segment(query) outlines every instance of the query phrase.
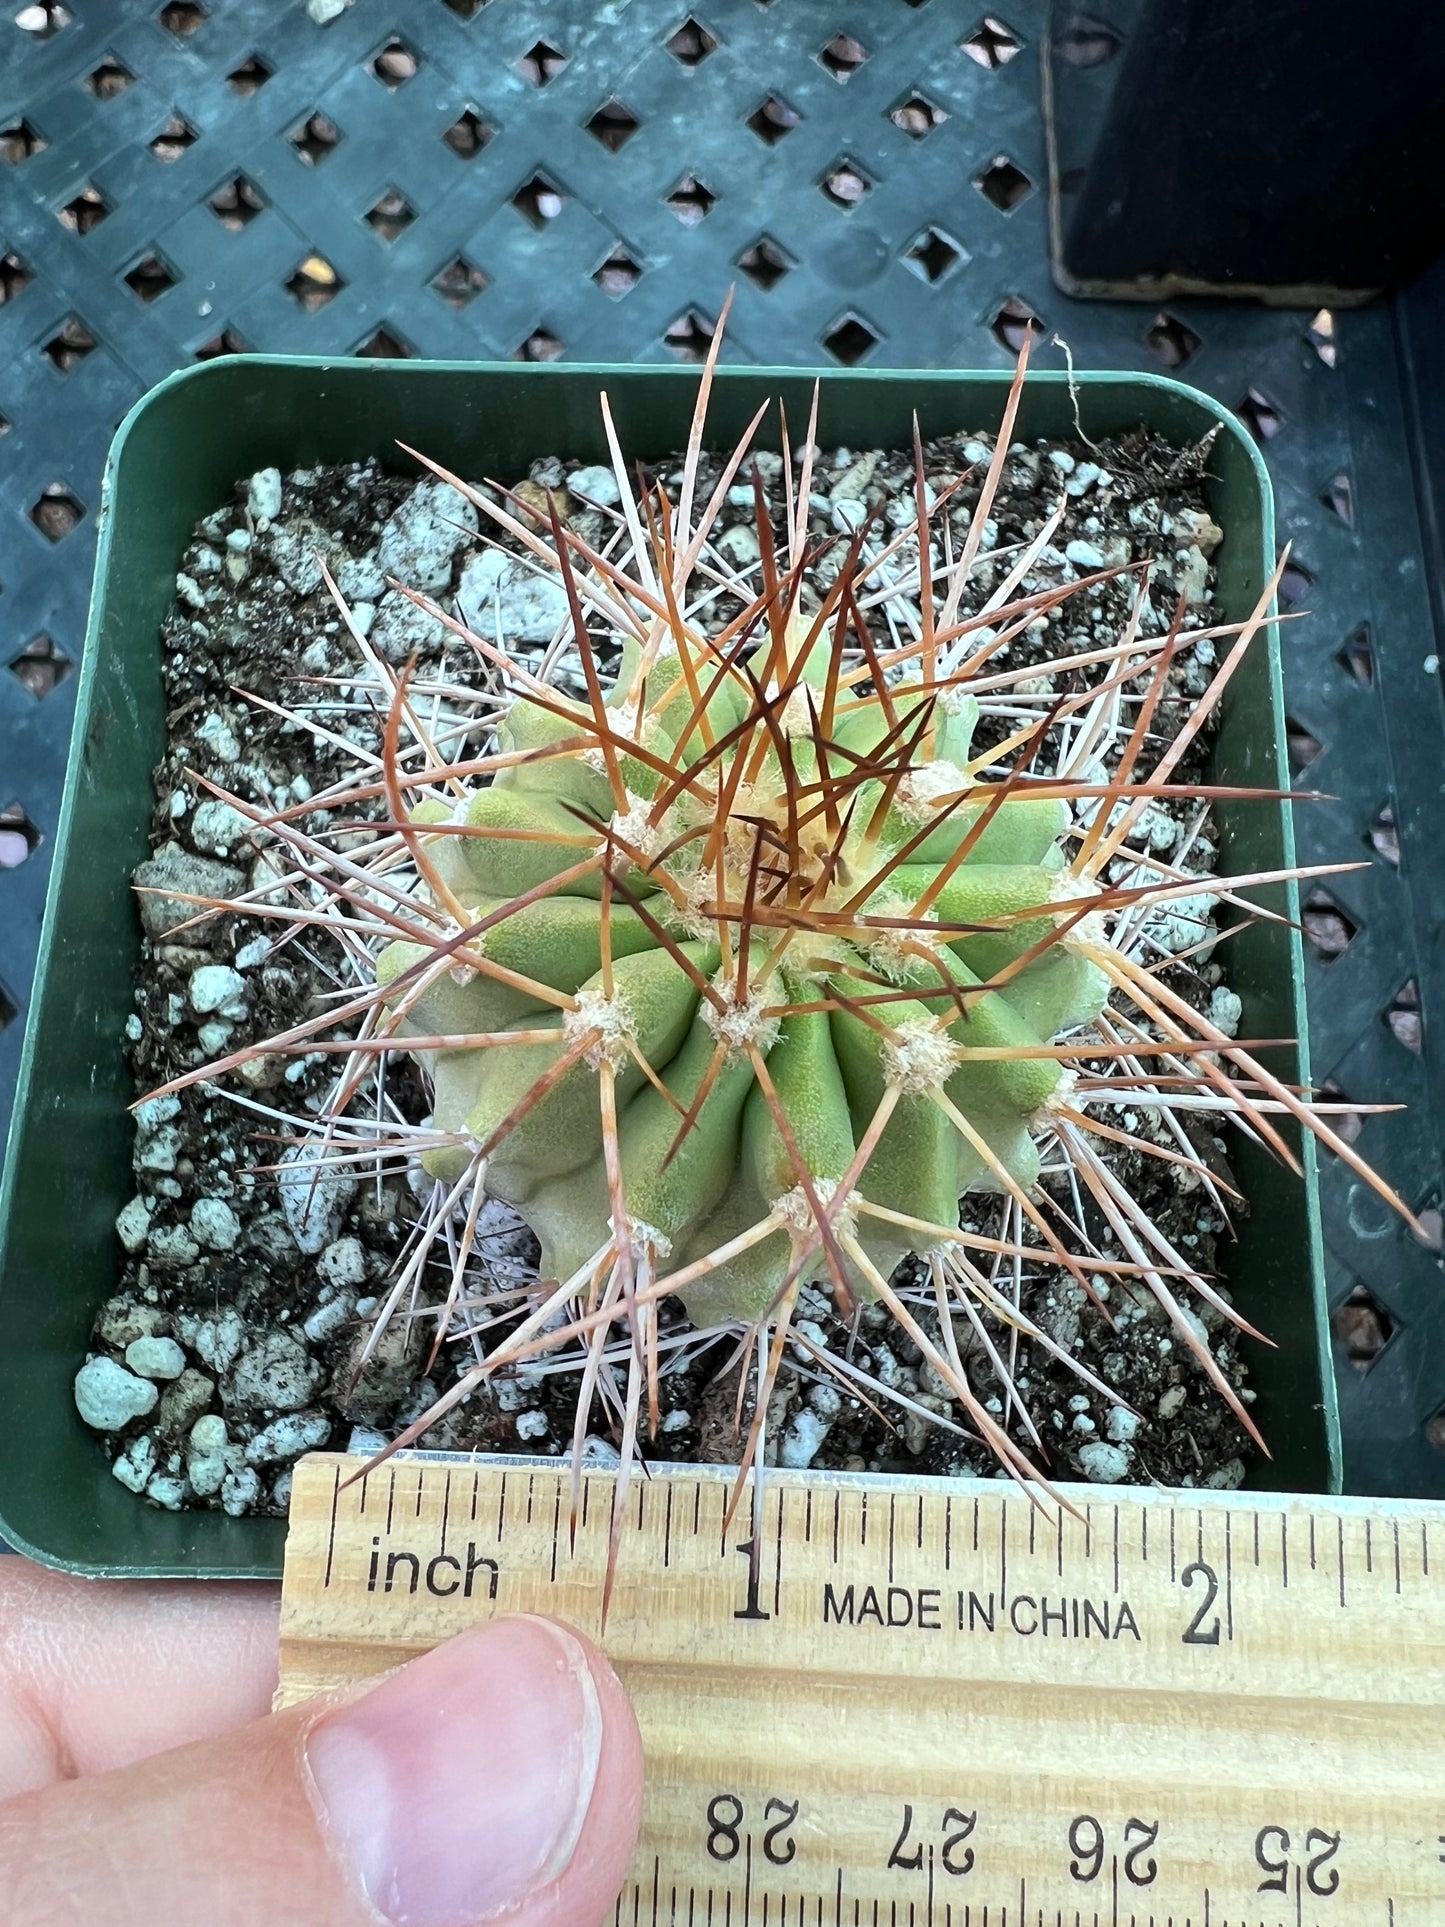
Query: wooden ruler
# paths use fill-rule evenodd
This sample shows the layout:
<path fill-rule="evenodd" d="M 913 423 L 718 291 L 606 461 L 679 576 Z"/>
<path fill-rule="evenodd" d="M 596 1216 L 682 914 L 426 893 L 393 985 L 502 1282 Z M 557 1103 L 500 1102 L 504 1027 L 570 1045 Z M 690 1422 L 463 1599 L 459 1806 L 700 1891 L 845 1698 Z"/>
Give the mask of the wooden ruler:
<path fill-rule="evenodd" d="M 574 1545 L 567 1467 L 414 1453 L 359 1478 L 360 1460 L 318 1454 L 297 1467 L 285 1564 L 278 1705 L 384 1670 L 483 1617 L 519 1610 L 553 1613 L 601 1640 L 634 1697 L 649 1762 L 644 1831 L 616 1927 L 1427 1927 L 1445 1924 L 1445 1507 L 1396 1502 L 1069 1487 L 1079 1519 L 1041 1509 L 1005 1483 L 769 1473 L 753 1559 L 745 1506 L 725 1533 L 731 1472 L 687 1467 L 635 1478 L 607 1627 L 598 1626 L 614 1474 L 585 1474 Z"/>

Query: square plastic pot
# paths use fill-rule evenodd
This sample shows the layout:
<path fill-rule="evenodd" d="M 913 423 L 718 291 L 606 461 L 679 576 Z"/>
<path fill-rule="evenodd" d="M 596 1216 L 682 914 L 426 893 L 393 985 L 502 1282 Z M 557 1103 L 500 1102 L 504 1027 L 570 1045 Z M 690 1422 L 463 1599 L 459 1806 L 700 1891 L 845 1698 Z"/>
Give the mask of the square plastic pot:
<path fill-rule="evenodd" d="M 279 1572 L 282 1522 L 153 1509 L 120 1486 L 73 1405 L 72 1386 L 97 1308 L 115 1290 L 122 1254 L 112 1224 L 131 1193 L 131 1085 L 121 1045 L 141 933 L 129 876 L 148 849 L 152 770 L 164 750 L 164 709 L 157 637 L 191 528 L 252 471 L 375 458 L 406 473 L 413 466 L 394 444 L 404 439 L 465 475 L 516 474 L 540 453 L 605 460 L 597 396 L 606 388 L 628 454 L 654 458 L 682 445 L 697 385 L 696 370 L 313 360 L 240 355 L 172 376 L 141 399 L 116 434 L 105 479 L 94 595 L 79 688 L 71 757 L 0 1205 L 0 1533 L 41 1561 L 112 1575 L 271 1576 Z M 1238 1137 L 1230 1153 L 1251 1206 L 1230 1253 L 1227 1278 L 1241 1311 L 1278 1344 L 1247 1347 L 1259 1421 L 1274 1457 L 1254 1464 L 1252 1483 L 1305 1493 L 1339 1490 L 1339 1450 L 1311 1146 L 1302 1182 Z M 1023 438 L 1108 435 L 1144 424 L 1181 447 L 1218 428 L 1210 459 L 1209 508 L 1227 535 L 1218 557 L 1220 614 L 1239 619 L 1253 607 L 1273 561 L 1270 487 L 1254 446 L 1237 422 L 1208 398 L 1168 379 L 1108 374 L 1078 378 L 1078 424 L 1063 375 L 1029 376 L 1016 432 Z M 824 444 L 906 446 L 915 409 L 925 436 L 998 426 L 1009 380 L 999 373 L 825 372 L 820 420 Z M 1272 637 L 1261 636 L 1231 686 L 1213 756 L 1217 781 L 1287 788 L 1279 663 Z M 1227 945 L 1230 981 L 1244 1002 L 1243 1035 L 1305 1037 L 1299 934 L 1289 923 L 1256 924 Z M 782 395 L 793 423 L 807 419 L 811 372 L 748 369 L 720 373 L 709 421 L 713 442 L 732 441 L 761 401 Z M 1264 801 L 1219 807 L 1225 871 L 1283 868 L 1294 859 L 1288 808 Z M 1306 1082 L 1303 1052 L 1280 1051 L 1274 1068 Z M 1296 892 L 1280 887 L 1272 903 L 1297 918 Z"/>

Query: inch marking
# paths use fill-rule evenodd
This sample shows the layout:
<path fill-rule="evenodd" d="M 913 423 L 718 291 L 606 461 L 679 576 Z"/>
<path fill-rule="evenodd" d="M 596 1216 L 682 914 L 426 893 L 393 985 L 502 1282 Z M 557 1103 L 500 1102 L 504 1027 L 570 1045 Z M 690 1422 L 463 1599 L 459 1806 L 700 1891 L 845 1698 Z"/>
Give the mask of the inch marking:
<path fill-rule="evenodd" d="M 396 1468 L 394 1463 L 389 1467 L 388 1482 L 388 1493 L 386 1517 L 386 1531 L 389 1536 L 392 1529 L 394 1503 L 395 1499 Z"/>
<path fill-rule="evenodd" d="M 1227 1639 L 1232 1644 L 1234 1637 L 1233 1592 L 1232 1549 L 1232 1512 L 1226 1509 L 1225 1516 L 1225 1594 Z"/>
<path fill-rule="evenodd" d="M 333 1470 L 333 1488 L 328 1536 L 327 1552 L 323 1582 L 323 1589 L 330 1586 L 332 1573 L 340 1486 L 340 1466 Z"/>
<path fill-rule="evenodd" d="M 1346 1558 L 1343 1516 L 1337 1520 L 1339 1603 L 1341 1610 L 1347 1609 L 1346 1573 Z"/>

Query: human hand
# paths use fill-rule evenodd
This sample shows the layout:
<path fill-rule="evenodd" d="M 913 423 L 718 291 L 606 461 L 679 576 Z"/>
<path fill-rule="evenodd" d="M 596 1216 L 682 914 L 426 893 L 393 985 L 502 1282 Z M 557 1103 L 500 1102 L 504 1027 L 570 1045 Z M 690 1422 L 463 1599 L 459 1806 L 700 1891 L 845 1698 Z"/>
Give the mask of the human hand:
<path fill-rule="evenodd" d="M 0 1918 L 10 1927 L 62 1927 L 104 1919 L 109 1927 L 379 1927 L 471 1927 L 505 1913 L 509 1927 L 597 1927 L 614 1905 L 636 1838 L 641 1806 L 642 1752 L 633 1713 L 606 1659 L 577 1635 L 541 1618 L 511 1618 L 472 1630 L 370 1686 L 273 1715 L 278 1594 L 259 1586 L 91 1582 L 49 1572 L 17 1557 L 0 1557 Z"/>

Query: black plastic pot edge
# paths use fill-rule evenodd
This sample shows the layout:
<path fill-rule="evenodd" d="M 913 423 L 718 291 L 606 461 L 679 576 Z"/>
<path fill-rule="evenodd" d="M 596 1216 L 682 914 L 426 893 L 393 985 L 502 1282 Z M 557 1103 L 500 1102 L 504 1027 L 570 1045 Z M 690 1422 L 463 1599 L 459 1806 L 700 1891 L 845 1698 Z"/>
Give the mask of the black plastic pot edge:
<path fill-rule="evenodd" d="M 696 369 L 361 361 L 239 355 L 175 374 L 141 398 L 116 433 L 103 484 L 93 604 L 78 685 L 71 755 L 0 1201 L 0 1531 L 41 1562 L 92 1575 L 274 1577 L 279 1572 L 283 1522 L 150 1508 L 120 1486 L 74 1409 L 69 1389 L 96 1309 L 116 1276 L 113 1215 L 129 1193 L 130 1087 L 120 1046 L 138 932 L 127 878 L 145 849 L 162 722 L 156 636 L 189 531 L 249 471 L 379 454 L 399 468 L 391 443 L 401 436 L 465 473 L 514 472 L 540 450 L 592 459 L 604 452 L 595 399 L 605 385 L 628 452 L 654 457 L 682 444 L 698 377 Z M 1340 1459 L 1312 1143 L 1305 1141 L 1302 1183 L 1243 1145 L 1236 1168 L 1256 1208 L 1243 1225 L 1232 1281 L 1246 1313 L 1280 1340 L 1280 1352 L 1250 1346 L 1260 1420 L 1277 1455 L 1250 1479 L 1286 1490 L 1338 1491 Z M 1213 399 L 1165 377 L 1048 373 L 1027 378 L 1018 434 L 1099 437 L 1143 422 L 1182 446 L 1218 425 L 1210 500 L 1228 535 L 1220 554 L 1220 609 L 1232 620 L 1248 615 L 1267 581 L 1274 555 L 1273 504 L 1262 461 L 1243 427 Z M 821 437 L 854 445 L 905 444 L 916 407 L 925 433 L 997 427 L 1009 378 L 993 372 L 822 371 Z M 1279 652 L 1272 632 L 1261 636 L 1232 686 L 1213 760 L 1219 774 L 1266 789 L 1288 788 Z M 1230 942 L 1232 976 L 1250 1035 L 1305 1036 L 1297 890 L 1288 884 L 1269 893 L 1290 924 L 1255 925 Z M 718 371 L 711 420 L 718 441 L 738 431 L 762 398 L 784 395 L 794 427 L 805 418 L 814 370 L 741 368 Z M 1287 867 L 1294 859 L 1288 806 L 1266 803 L 1221 809 L 1222 861 L 1234 869 Z M 1278 1067 L 1307 1084 L 1304 1043 Z"/>

